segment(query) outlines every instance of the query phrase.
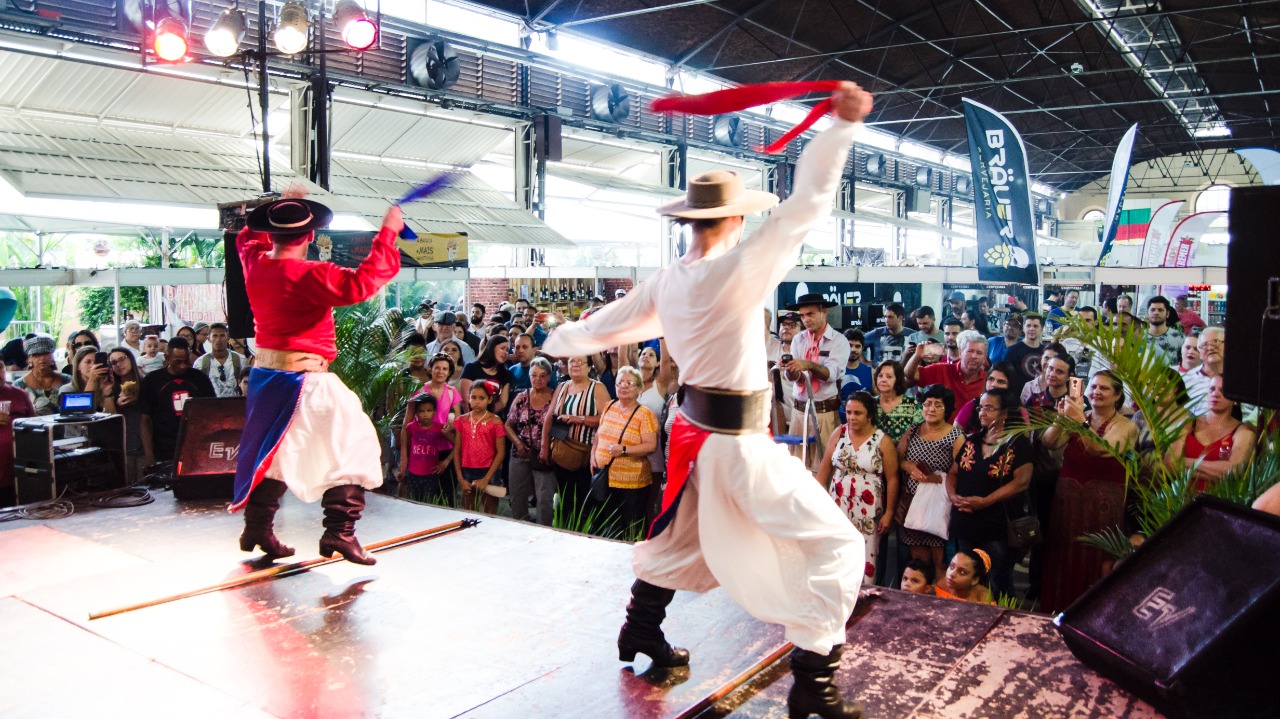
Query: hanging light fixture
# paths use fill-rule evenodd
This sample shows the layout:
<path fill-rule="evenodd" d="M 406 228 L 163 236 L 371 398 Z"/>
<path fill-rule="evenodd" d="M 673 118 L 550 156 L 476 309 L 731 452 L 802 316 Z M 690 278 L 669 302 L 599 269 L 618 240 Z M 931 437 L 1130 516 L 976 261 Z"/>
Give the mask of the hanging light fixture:
<path fill-rule="evenodd" d="M 154 48 L 157 58 L 167 62 L 178 62 L 185 58 L 188 46 L 186 37 L 187 27 L 180 19 L 173 17 L 165 17 L 157 23 L 154 35 Z"/>
<path fill-rule="evenodd" d="M 334 9 L 334 22 L 338 29 L 344 42 L 353 49 L 363 51 L 373 46 L 377 39 L 379 28 L 373 21 L 369 19 L 365 11 L 356 0 L 339 0 Z"/>
<path fill-rule="evenodd" d="M 290 0 L 281 7 L 273 37 L 275 45 L 280 52 L 290 56 L 305 50 L 308 42 L 309 16 L 305 6 L 296 0 Z"/>
<path fill-rule="evenodd" d="M 239 52 L 239 46 L 244 37 L 246 28 L 246 21 L 243 12 L 236 8 L 230 8 L 222 13 L 205 35 L 205 44 L 210 53 L 219 57 L 229 57 Z"/>

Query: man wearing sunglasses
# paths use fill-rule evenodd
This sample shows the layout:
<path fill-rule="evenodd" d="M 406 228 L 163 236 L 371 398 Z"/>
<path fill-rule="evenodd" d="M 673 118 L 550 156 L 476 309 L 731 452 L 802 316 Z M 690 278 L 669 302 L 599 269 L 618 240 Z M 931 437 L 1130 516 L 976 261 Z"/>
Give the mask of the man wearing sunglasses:
<path fill-rule="evenodd" d="M 246 358 L 239 353 L 229 349 L 229 331 L 227 325 L 221 322 L 210 325 L 209 342 L 212 348 L 210 353 L 200 356 L 195 363 L 195 368 L 209 377 L 215 390 L 217 397 L 233 397 L 239 395 L 238 382 L 241 368 L 247 365 Z"/>

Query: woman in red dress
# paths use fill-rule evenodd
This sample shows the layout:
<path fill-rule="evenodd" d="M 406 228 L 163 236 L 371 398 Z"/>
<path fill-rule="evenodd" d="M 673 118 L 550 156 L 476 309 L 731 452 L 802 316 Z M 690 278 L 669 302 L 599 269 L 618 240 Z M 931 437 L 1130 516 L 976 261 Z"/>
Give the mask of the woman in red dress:
<path fill-rule="evenodd" d="M 1103 575 L 1104 554 L 1078 540 L 1081 535 L 1122 525 L 1125 514 L 1126 470 L 1105 446 L 1081 435 L 1068 436 L 1059 426 L 1045 431 L 1043 442 L 1054 448 L 1065 446 L 1063 462 L 1052 505 L 1046 543 L 1045 574 L 1041 595 L 1041 609 L 1051 613 L 1062 611 Z M 1087 425 L 1110 446 L 1131 448 L 1137 437 L 1136 425 L 1117 411 L 1124 403 L 1124 388 L 1119 379 L 1109 371 L 1101 371 L 1092 377 L 1086 394 L 1093 409 L 1086 413 L 1082 399 L 1074 399 L 1069 395 L 1059 400 L 1057 410 L 1062 416 Z"/>
<path fill-rule="evenodd" d="M 1211 380 L 1206 401 L 1209 411 L 1188 424 L 1187 433 L 1171 446 L 1168 457 L 1170 464 L 1177 467 L 1179 460 L 1188 467 L 1194 467 L 1195 490 L 1201 493 L 1236 466 L 1248 462 L 1253 452 L 1257 433 L 1252 426 L 1241 421 L 1239 405 L 1222 395 L 1222 376 L 1218 375 Z"/>

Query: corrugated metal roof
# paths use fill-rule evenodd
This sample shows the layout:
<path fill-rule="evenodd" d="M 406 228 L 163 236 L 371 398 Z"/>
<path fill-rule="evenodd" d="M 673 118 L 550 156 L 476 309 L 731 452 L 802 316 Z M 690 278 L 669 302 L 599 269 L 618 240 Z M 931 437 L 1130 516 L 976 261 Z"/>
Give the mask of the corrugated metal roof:
<path fill-rule="evenodd" d="M 472 166 L 502 143 L 511 141 L 511 132 L 506 129 L 452 121 L 397 111 L 339 102 L 333 104 L 333 150 L 343 152 L 350 152 L 377 157 L 390 157 L 428 161 L 462 167 Z"/>
<path fill-rule="evenodd" d="M 258 164 L 244 89 L 0 51 L 0 175 L 24 195 L 82 199 L 101 199 L 208 206 L 259 194 Z M 507 129 L 339 102 L 334 104 L 335 149 L 392 160 L 334 159 L 329 192 L 313 188 L 313 196 L 339 211 L 360 214 L 376 224 L 386 210 L 386 204 L 440 171 L 412 164 L 414 160 L 468 167 L 513 136 Z M 404 207 L 406 218 L 419 230 L 467 232 L 475 242 L 560 246 L 573 244 L 468 171 L 457 171 L 454 184 L 426 201 Z M 290 169 L 286 133 L 279 132 L 271 149 L 273 185 L 277 191 L 300 178 Z M 24 223 L 21 213 L 4 208 L 13 223 Z M 288 99 L 273 96 L 274 105 L 287 107 Z"/>

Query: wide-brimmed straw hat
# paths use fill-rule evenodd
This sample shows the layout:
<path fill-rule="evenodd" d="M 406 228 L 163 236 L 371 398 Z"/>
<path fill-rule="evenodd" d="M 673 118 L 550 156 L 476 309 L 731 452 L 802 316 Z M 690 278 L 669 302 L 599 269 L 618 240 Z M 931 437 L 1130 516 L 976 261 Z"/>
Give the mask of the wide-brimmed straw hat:
<path fill-rule="evenodd" d="M 289 234 L 304 233 L 327 226 L 333 217 L 332 211 L 321 203 L 305 199 L 286 198 L 277 200 L 257 207 L 251 212 L 246 221 L 249 228 L 255 231 L 272 234 Z"/>
<path fill-rule="evenodd" d="M 741 174 L 731 170 L 718 170 L 700 174 L 691 180 L 685 197 L 661 206 L 656 211 L 660 215 L 694 219 L 711 219 L 747 215 L 770 209 L 778 204 L 779 198 L 771 193 L 747 189 Z"/>

